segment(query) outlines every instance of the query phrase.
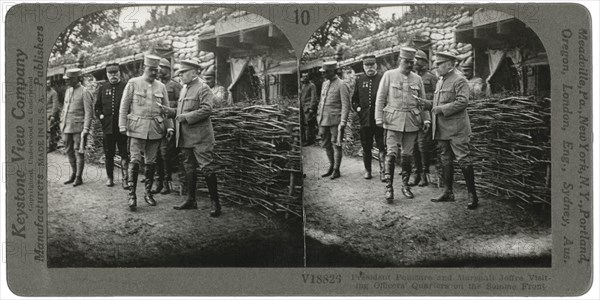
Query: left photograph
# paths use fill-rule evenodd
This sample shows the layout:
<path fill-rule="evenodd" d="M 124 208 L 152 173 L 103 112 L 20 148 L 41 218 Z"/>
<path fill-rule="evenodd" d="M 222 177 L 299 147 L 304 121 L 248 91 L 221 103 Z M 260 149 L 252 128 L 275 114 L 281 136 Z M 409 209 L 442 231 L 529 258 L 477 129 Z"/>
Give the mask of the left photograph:
<path fill-rule="evenodd" d="M 298 99 L 298 67 L 295 53 L 287 38 L 267 19 L 248 12 L 210 6 L 188 6 L 154 5 L 105 10 L 88 15 L 75 21 L 59 35 L 50 54 L 47 76 L 48 267 L 304 267 L 300 109 Z"/>

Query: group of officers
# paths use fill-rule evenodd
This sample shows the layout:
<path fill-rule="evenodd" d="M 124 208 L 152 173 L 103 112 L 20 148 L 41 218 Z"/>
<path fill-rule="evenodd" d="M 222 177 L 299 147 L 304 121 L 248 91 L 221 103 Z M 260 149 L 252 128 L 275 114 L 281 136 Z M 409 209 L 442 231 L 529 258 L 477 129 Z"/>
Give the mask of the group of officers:
<path fill-rule="evenodd" d="M 456 69 L 458 58 L 451 52 L 437 52 L 435 61 L 437 76 L 428 70 L 428 57 L 423 51 L 404 46 L 400 51 L 398 68 L 383 72 L 379 71 L 375 55 L 362 56 L 363 73 L 356 78 L 353 88 L 339 76 L 339 64 L 334 61 L 323 63 L 321 70 L 326 81 L 322 85 L 320 98 L 316 99 L 316 87 L 308 78 L 307 74 L 302 75 L 301 99 L 307 114 L 305 124 L 309 131 L 312 124 L 318 125 L 319 134 L 329 162 L 329 168 L 321 177 L 339 178 L 342 158 L 342 139 L 351 109 L 358 114 L 360 121 L 360 134 L 365 171 L 364 179 L 372 179 L 372 152 L 374 140 L 379 151 L 379 162 L 380 178 L 385 184 L 385 199 L 390 204 L 394 198 L 394 172 L 398 155 L 400 155 L 402 194 L 408 198 L 415 198 L 410 186 L 427 186 L 429 182 L 430 154 L 435 140 L 441 164 L 440 180 L 444 190 L 433 202 L 455 201 L 453 190 L 453 160 L 457 161 L 464 175 L 468 192 L 468 209 L 478 208 L 478 198 L 476 193 L 472 160 L 469 147 L 471 130 L 467 108 L 469 100 L 483 95 L 485 88 L 480 78 L 473 78 L 472 60 L 463 61 L 461 72 Z M 414 162 L 416 171 L 414 178 L 410 180 Z M 311 114 L 317 117 L 311 120 Z"/>
<path fill-rule="evenodd" d="M 152 55 L 145 55 L 143 74 L 126 82 L 122 80 L 119 64 L 114 62 L 106 64 L 107 82 L 101 85 L 95 92 L 83 86 L 81 69 L 68 69 L 64 77 L 68 86 L 65 95 L 62 110 L 57 108 L 58 95 L 50 86 L 47 93 L 49 130 L 53 130 L 54 124 L 58 123 L 71 169 L 70 176 L 64 184 L 82 185 L 85 161 L 84 149 L 94 115 L 99 120 L 102 126 L 107 186 L 114 187 L 114 160 L 117 148 L 121 157 L 122 185 L 128 192 L 128 206 L 131 211 L 136 211 L 138 176 L 143 163 L 145 167 L 144 200 L 149 206 L 157 205 L 154 194 L 170 194 L 174 160 L 178 150 L 183 153 L 187 200 L 173 209 L 197 209 L 196 190 L 198 172 L 203 175 L 207 185 L 212 206 L 209 216 L 216 217 L 222 213 L 218 194 L 217 181 L 213 164 L 214 134 L 210 116 L 214 107 L 227 101 L 226 89 L 215 84 L 213 67 L 207 68 L 200 79 L 201 65 L 195 60 L 183 60 L 175 74 L 180 77 L 182 85 L 171 78 L 171 64 L 167 59 Z M 156 171 L 158 175 L 157 185 L 153 188 Z"/>

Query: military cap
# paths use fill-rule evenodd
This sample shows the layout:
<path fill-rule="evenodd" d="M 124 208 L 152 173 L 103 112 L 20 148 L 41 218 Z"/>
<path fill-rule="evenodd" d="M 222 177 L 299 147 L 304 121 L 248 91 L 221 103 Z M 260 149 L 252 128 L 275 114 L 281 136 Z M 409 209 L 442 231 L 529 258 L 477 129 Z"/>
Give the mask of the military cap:
<path fill-rule="evenodd" d="M 106 71 L 109 73 L 115 73 L 119 71 L 120 70 L 119 65 L 117 62 L 109 62 L 106 66 Z"/>
<path fill-rule="evenodd" d="M 472 69 L 473 67 L 473 61 L 472 57 L 468 57 L 461 65 L 461 68 L 468 69 Z"/>
<path fill-rule="evenodd" d="M 408 47 L 402 47 L 400 50 L 400 58 L 403 59 L 414 60 L 416 52 L 416 49 Z"/>
<path fill-rule="evenodd" d="M 159 66 L 160 60 L 161 58 L 157 56 L 153 55 L 145 55 L 144 58 L 144 65 L 147 67 L 153 67 L 158 68 Z"/>
<path fill-rule="evenodd" d="M 442 63 L 448 61 L 456 61 L 457 59 L 457 57 L 453 54 L 449 52 L 437 52 L 436 55 L 436 64 Z"/>
<path fill-rule="evenodd" d="M 307 73 L 302 73 L 301 76 L 301 78 L 308 78 L 309 76 L 309 74 Z"/>
<path fill-rule="evenodd" d="M 214 77 L 215 75 L 215 70 L 214 65 L 212 65 L 208 67 L 203 74 L 203 76 L 210 77 Z"/>
<path fill-rule="evenodd" d="M 322 64 L 322 66 L 319 71 L 324 72 L 327 70 L 337 70 L 339 67 L 337 61 L 327 61 Z"/>
<path fill-rule="evenodd" d="M 48 79 L 46 82 L 47 85 L 51 85 L 51 80 Z"/>
<path fill-rule="evenodd" d="M 361 58 L 364 65 L 372 65 L 376 63 L 376 59 L 375 55 L 363 55 Z"/>
<path fill-rule="evenodd" d="M 428 58 L 425 52 L 421 50 L 417 50 L 416 55 L 415 53 L 415 58 L 418 59 L 422 59 L 428 61 Z"/>
<path fill-rule="evenodd" d="M 176 75 L 187 71 L 189 70 L 196 69 L 196 70 L 201 69 L 201 65 L 197 62 L 193 60 L 183 60 L 180 63 L 180 67 L 179 69 L 176 73 Z"/>
<path fill-rule="evenodd" d="M 74 69 L 70 69 L 66 70 L 65 77 L 62 77 L 66 79 L 70 78 L 74 78 L 79 77 L 83 74 L 82 73 L 81 69 L 77 68 L 72 68 Z"/>
<path fill-rule="evenodd" d="M 159 66 L 162 67 L 171 68 L 171 65 L 169 61 L 165 58 L 161 58 L 160 61 Z"/>

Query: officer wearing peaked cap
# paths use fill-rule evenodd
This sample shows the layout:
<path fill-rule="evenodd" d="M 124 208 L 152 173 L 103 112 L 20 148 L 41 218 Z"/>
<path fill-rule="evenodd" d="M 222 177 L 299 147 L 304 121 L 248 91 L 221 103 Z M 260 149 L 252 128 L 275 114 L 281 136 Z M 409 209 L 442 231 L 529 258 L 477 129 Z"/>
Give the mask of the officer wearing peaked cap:
<path fill-rule="evenodd" d="M 67 78 L 69 87 L 65 94 L 65 100 L 62 112 L 60 128 L 62 132 L 66 151 L 72 171 L 70 179 L 63 183 L 68 184 L 73 183 L 73 187 L 83 184 L 82 177 L 85 164 L 83 149 L 79 148 L 84 145 L 90 130 L 91 123 L 93 112 L 93 96 L 91 91 L 84 87 L 81 83 L 82 77 L 82 73 L 81 69 L 76 68 L 67 70 L 65 76 Z"/>
<path fill-rule="evenodd" d="M 341 142 L 348 117 L 351 104 L 351 94 L 350 87 L 337 76 L 338 64 L 334 61 L 329 62 L 324 62 L 320 71 L 323 72 L 326 79 L 322 86 L 319 106 L 317 114 L 317 122 L 319 126 L 319 133 L 321 137 L 321 142 L 326 151 L 329 162 L 329 170 L 320 176 L 324 177 L 330 176 L 331 180 L 341 177 L 340 168 L 343 154 Z"/>
<path fill-rule="evenodd" d="M 129 156 L 127 146 L 127 136 L 119 131 L 118 125 L 120 104 L 126 84 L 120 77 L 120 68 L 117 62 L 111 62 L 106 65 L 106 72 L 108 81 L 99 87 L 97 91 L 95 107 L 95 114 L 102 124 L 103 138 L 103 148 L 105 155 L 105 167 L 108 180 L 106 186 L 114 186 L 114 180 L 113 173 L 114 171 L 114 158 L 117 147 L 121 158 L 122 185 L 124 189 L 128 189 L 127 172 L 129 165 Z"/>
<path fill-rule="evenodd" d="M 470 151 L 470 140 L 471 128 L 467 108 L 469 100 L 469 87 L 466 79 L 455 70 L 457 56 L 447 52 L 437 52 L 436 57 L 436 62 L 438 73 L 441 77 L 437 84 L 432 104 L 432 135 L 437 144 L 442 164 L 443 178 L 445 182 L 444 191 L 439 197 L 430 200 L 434 202 L 454 201 L 453 186 L 453 160 L 456 159 L 463 173 L 466 182 L 468 193 L 468 209 L 474 209 L 478 207 L 478 199 L 475 188 L 474 173 Z"/>
<path fill-rule="evenodd" d="M 137 199 L 136 192 L 138 175 L 143 156 L 146 164 L 145 169 L 145 194 L 144 199 L 150 206 L 155 206 L 156 202 L 151 192 L 154 176 L 156 159 L 162 139 L 166 134 L 168 138 L 173 135 L 174 129 L 171 119 L 165 118 L 159 105 L 169 106 L 168 95 L 165 85 L 157 80 L 160 58 L 153 55 L 146 55 L 144 59 L 144 72 L 142 76 L 133 78 L 126 85 L 120 105 L 119 116 L 119 131 L 126 134 L 129 138 L 129 144 L 131 160 L 128 172 L 128 178 L 130 187 L 128 205 L 131 210 L 135 210 L 137 206 Z"/>
<path fill-rule="evenodd" d="M 394 199 L 393 182 L 395 163 L 399 145 L 401 145 L 402 175 L 402 192 L 408 198 L 413 198 L 414 196 L 408 184 L 409 179 L 412 168 L 412 161 L 413 150 L 417 140 L 418 133 L 423 123 L 428 124 L 430 117 L 427 111 L 420 109 L 418 98 L 425 98 L 425 91 L 421 77 L 412 71 L 415 59 L 416 50 L 408 47 L 402 47 L 400 53 L 400 59 L 399 68 L 385 72 L 381 80 L 376 100 L 375 119 L 377 124 L 387 130 L 386 135 L 387 154 L 385 160 L 385 175 L 386 189 L 385 198 L 389 203 Z"/>
<path fill-rule="evenodd" d="M 384 181 L 384 175 L 386 148 L 384 140 L 384 129 L 375 125 L 375 102 L 380 82 L 382 77 L 382 73 L 378 71 L 378 67 L 375 55 L 363 55 L 362 60 L 364 73 L 359 75 L 355 82 L 355 86 L 352 98 L 352 109 L 357 112 L 360 120 L 360 136 L 363 153 L 363 161 L 365 169 L 364 179 L 372 179 L 371 171 L 373 142 L 374 138 L 379 152 L 380 181 Z"/>
<path fill-rule="evenodd" d="M 177 109 L 161 106 L 164 112 L 175 118 L 176 126 L 176 143 L 184 155 L 184 165 L 188 194 L 185 202 L 173 208 L 178 210 L 189 209 L 197 209 L 197 203 L 195 198 L 197 182 L 197 176 L 196 169 L 199 168 L 206 182 L 211 200 L 212 207 L 210 217 L 218 217 L 221 213 L 221 207 L 218 194 L 217 181 L 213 161 L 213 152 L 215 141 L 212 123 L 210 118 L 214 102 L 214 96 L 210 88 L 198 77 L 201 66 L 196 61 L 184 60 L 177 72 L 181 77 L 184 86 L 179 99 Z"/>

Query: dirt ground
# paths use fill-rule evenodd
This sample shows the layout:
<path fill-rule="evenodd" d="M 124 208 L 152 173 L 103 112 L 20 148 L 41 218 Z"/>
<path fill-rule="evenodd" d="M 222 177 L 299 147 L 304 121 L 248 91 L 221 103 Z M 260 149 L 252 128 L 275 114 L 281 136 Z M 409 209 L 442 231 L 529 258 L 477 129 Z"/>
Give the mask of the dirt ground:
<path fill-rule="evenodd" d="M 402 194 L 400 176 L 395 175 L 395 200 L 393 204 L 387 204 L 384 199 L 384 185 L 379 179 L 377 160 L 373 161 L 373 180 L 362 179 L 363 166 L 362 159 L 344 157 L 341 170 L 342 178 L 332 180 L 318 176 L 326 171 L 328 164 L 324 150 L 315 146 L 302 148 L 305 176 L 304 185 L 304 206 L 306 217 L 305 231 L 307 243 L 307 267 L 335 266 L 340 267 L 374 266 L 467 267 L 551 267 L 552 236 L 549 219 L 521 209 L 504 199 L 493 199 L 480 195 L 480 207 L 475 210 L 467 210 L 466 189 L 456 183 L 454 190 L 457 201 L 446 203 L 432 203 L 429 198 L 439 195 L 443 189 L 432 186 L 411 188 L 416 198 L 407 200 Z"/>
<path fill-rule="evenodd" d="M 115 169 L 115 187 L 105 187 L 105 175 L 103 166 L 87 164 L 83 186 L 62 185 L 69 175 L 68 161 L 64 155 L 54 152 L 48 154 L 48 226 L 48 267 L 294 267 L 303 266 L 304 261 L 302 227 L 301 220 L 286 220 L 271 216 L 266 217 L 260 214 L 258 209 L 242 207 L 223 199 L 223 214 L 218 218 L 209 217 L 210 204 L 207 193 L 198 193 L 199 210 L 175 211 L 172 206 L 181 203 L 185 198 L 175 193 L 168 195 L 156 195 L 158 206 L 150 207 L 143 201 L 143 183 L 138 184 L 138 212 L 129 212 L 127 205 L 127 192 L 120 187 L 120 169 Z"/>

